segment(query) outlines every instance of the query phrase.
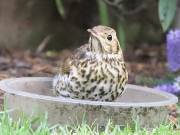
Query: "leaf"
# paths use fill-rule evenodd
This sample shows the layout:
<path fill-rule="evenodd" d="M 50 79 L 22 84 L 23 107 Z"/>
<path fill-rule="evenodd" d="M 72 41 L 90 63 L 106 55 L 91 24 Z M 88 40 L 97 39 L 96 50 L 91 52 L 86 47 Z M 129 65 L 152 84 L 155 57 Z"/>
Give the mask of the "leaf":
<path fill-rule="evenodd" d="M 164 32 L 167 31 L 172 22 L 175 15 L 176 9 L 177 0 L 159 0 L 159 18 Z"/>
<path fill-rule="evenodd" d="M 126 40 L 125 29 L 123 23 L 119 22 L 118 23 L 117 27 L 118 26 L 117 28 L 118 36 L 120 43 L 121 46 L 124 51 L 125 49 Z"/>
<path fill-rule="evenodd" d="M 109 25 L 109 19 L 108 10 L 107 6 L 105 2 L 101 0 L 97 0 L 98 4 L 99 11 L 101 24 L 105 25 Z"/>
<path fill-rule="evenodd" d="M 63 18 L 65 18 L 65 11 L 62 0 L 55 0 L 55 1 L 57 8 L 57 9 L 59 13 L 62 17 Z"/>

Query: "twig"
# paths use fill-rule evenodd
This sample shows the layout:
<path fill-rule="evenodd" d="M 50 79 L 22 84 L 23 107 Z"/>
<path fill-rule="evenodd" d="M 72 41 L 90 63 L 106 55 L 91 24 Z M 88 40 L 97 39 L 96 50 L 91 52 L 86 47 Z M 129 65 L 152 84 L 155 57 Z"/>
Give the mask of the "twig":
<path fill-rule="evenodd" d="M 143 3 L 142 5 L 142 3 L 134 9 L 132 10 L 126 10 L 123 6 L 124 1 L 122 0 L 116 0 L 112 1 L 112 2 L 108 0 L 104 0 L 105 2 L 111 6 L 112 6 L 116 7 L 119 13 L 117 14 L 121 13 L 121 17 L 123 15 L 132 15 L 138 13 L 147 8 L 147 7 L 146 3 Z"/>
<path fill-rule="evenodd" d="M 45 37 L 39 45 L 37 49 L 36 50 L 36 54 L 42 53 L 46 47 L 48 42 L 49 42 L 49 41 L 51 37 L 51 35 L 49 35 Z"/>

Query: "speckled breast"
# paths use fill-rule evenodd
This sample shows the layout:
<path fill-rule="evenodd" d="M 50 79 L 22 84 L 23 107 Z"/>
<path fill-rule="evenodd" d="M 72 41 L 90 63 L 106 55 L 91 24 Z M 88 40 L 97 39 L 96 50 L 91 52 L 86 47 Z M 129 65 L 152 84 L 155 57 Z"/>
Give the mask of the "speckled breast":
<path fill-rule="evenodd" d="M 123 91 L 128 78 L 127 77 L 127 73 L 124 62 L 123 62 L 116 60 L 111 59 L 110 61 L 108 60 L 104 60 L 98 61 L 93 59 L 89 60 L 84 59 L 80 61 L 78 65 L 72 67 L 72 71 L 70 73 L 69 78 L 68 89 L 71 98 L 90 99 L 90 100 L 111 101 L 115 99 L 122 94 Z"/>

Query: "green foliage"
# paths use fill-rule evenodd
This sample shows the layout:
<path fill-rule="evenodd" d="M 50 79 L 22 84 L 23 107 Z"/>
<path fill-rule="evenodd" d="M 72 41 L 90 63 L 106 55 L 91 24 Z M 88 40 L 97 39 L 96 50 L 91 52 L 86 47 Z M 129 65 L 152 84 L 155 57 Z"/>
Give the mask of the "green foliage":
<path fill-rule="evenodd" d="M 140 75 L 139 77 L 138 74 L 135 78 L 135 80 L 136 84 L 141 85 L 152 87 L 158 85 L 166 83 L 170 83 L 174 82 L 175 77 L 176 79 L 176 74 L 174 74 L 167 72 L 164 76 L 163 80 L 161 77 L 161 79 L 148 76 L 144 76 Z"/>
<path fill-rule="evenodd" d="M 162 27 L 164 32 L 167 31 L 172 22 L 175 15 L 176 9 L 177 0 L 159 0 L 159 16 Z"/>
<path fill-rule="evenodd" d="M 108 9 L 106 3 L 102 0 L 97 0 L 98 4 L 99 13 L 100 17 L 101 24 L 104 25 L 109 25 L 109 20 Z"/>
<path fill-rule="evenodd" d="M 155 128 L 150 131 L 147 129 L 141 128 L 138 121 L 135 121 L 134 126 L 134 127 L 129 126 L 123 127 L 118 125 L 114 125 L 111 121 L 108 121 L 105 127 L 102 129 L 96 124 L 88 125 L 87 123 L 83 122 L 79 124 L 73 126 L 65 125 L 67 126 L 58 125 L 58 124 L 51 127 L 48 127 L 47 120 L 47 118 L 41 119 L 40 117 L 39 121 L 40 125 L 36 128 L 32 128 L 32 125 L 34 120 L 31 120 L 31 118 L 24 117 L 20 117 L 20 119 L 16 121 L 13 121 L 6 112 L 4 113 L 0 113 L 0 135 L 179 135 L 180 131 L 179 130 L 175 130 L 172 125 L 168 124 L 163 124 L 158 127 Z"/>
<path fill-rule="evenodd" d="M 39 127 L 35 130 L 33 130 L 32 126 L 33 122 L 32 122 L 31 118 L 23 117 L 22 115 L 19 120 L 15 121 L 12 120 L 6 112 L 4 112 L 4 113 L 0 115 L 0 135 L 50 135 L 50 129 L 49 129 L 45 120 L 41 119 Z"/>
<path fill-rule="evenodd" d="M 125 49 L 125 45 L 126 41 L 125 32 L 124 25 L 122 23 L 118 22 L 117 30 L 118 36 L 120 43 L 122 49 L 124 50 Z"/>
<path fill-rule="evenodd" d="M 65 18 L 65 11 L 62 0 L 55 0 L 55 1 L 57 8 L 57 9 L 59 13 L 62 17 L 63 18 Z"/>

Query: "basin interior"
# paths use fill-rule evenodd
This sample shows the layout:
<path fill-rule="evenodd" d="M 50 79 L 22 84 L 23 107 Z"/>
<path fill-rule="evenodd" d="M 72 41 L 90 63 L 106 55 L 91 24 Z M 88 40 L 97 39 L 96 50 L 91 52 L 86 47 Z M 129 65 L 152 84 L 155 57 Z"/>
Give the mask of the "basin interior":
<path fill-rule="evenodd" d="M 127 85 L 126 90 L 122 96 L 118 97 L 116 101 L 114 102 L 132 103 L 140 103 L 157 102 L 161 101 L 160 102 L 168 100 L 168 96 L 164 94 L 160 94 L 161 92 L 151 89 L 145 88 L 147 87 L 141 87 L 133 85 Z M 9 81 L 8 84 L 6 84 L 8 88 L 13 90 L 13 91 L 18 93 L 18 91 L 29 92 L 27 93 L 37 94 L 41 96 L 53 96 L 52 91 L 52 79 L 47 79 L 48 78 L 44 79 L 23 79 L 17 79 L 13 81 Z"/>

